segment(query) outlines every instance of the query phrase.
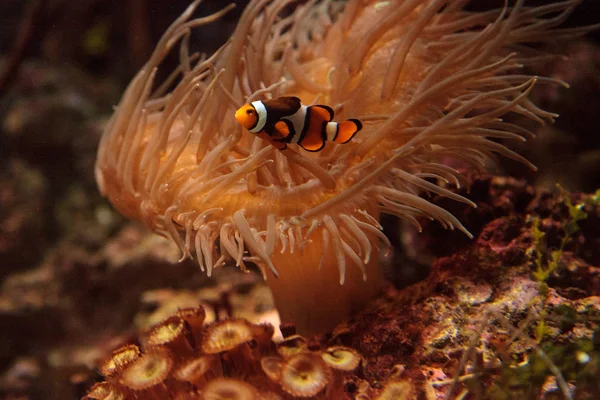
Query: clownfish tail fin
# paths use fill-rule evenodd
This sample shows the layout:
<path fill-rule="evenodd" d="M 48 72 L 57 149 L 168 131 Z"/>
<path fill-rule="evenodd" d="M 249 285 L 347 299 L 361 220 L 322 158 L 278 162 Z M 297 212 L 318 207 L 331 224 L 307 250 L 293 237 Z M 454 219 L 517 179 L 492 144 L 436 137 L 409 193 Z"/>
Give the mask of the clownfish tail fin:
<path fill-rule="evenodd" d="M 336 143 L 343 144 L 349 142 L 353 138 L 356 133 L 362 129 L 362 124 L 359 120 L 355 119 L 350 119 L 338 123 L 338 129 L 336 137 L 333 141 Z"/>

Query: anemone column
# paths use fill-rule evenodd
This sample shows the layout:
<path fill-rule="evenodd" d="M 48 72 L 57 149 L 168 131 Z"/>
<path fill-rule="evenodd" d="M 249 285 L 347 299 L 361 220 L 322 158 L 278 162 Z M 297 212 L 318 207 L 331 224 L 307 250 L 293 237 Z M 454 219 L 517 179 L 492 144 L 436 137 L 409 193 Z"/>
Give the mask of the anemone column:
<path fill-rule="evenodd" d="M 382 287 L 383 277 L 377 251 L 366 264 L 366 280 L 362 271 L 354 264 L 348 265 L 342 285 L 340 281 L 340 273 L 335 252 L 323 251 L 326 245 L 322 239 L 323 228 L 313 233 L 315 239 L 301 251 L 283 254 L 277 251 L 271 257 L 280 274 L 280 278 L 270 278 L 267 282 L 272 292 L 282 322 L 293 322 L 300 333 L 305 334 L 330 331 L 341 321 L 346 319 L 353 313 L 362 310 L 366 303 L 375 297 Z"/>

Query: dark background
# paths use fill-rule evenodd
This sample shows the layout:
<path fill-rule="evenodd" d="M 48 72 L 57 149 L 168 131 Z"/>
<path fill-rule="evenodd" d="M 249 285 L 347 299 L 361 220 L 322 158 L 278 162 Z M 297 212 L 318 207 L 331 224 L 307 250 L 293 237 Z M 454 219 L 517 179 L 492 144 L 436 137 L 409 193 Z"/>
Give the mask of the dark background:
<path fill-rule="evenodd" d="M 93 172 L 96 148 L 104 126 L 129 81 L 148 57 L 161 34 L 188 5 L 190 0 L 0 0 L 0 398 L 61 398 L 67 387 L 79 395 L 93 377 L 83 374 L 78 386 L 72 382 L 73 371 L 60 372 L 41 362 L 31 369 L 23 368 L 22 358 L 44 359 L 49 351 L 69 340 L 77 341 L 77 334 L 97 330 L 108 324 L 117 331 L 130 325 L 141 293 L 153 287 L 182 285 L 197 286 L 202 279 L 194 263 L 169 270 L 157 260 L 143 266 L 135 265 L 113 272 L 108 260 L 92 261 L 96 253 L 124 227 L 124 221 L 97 192 Z M 515 148 L 540 168 L 534 173 L 503 159 L 495 172 L 525 178 L 536 185 L 553 187 L 557 182 L 569 190 L 591 192 L 600 187 L 600 137 L 598 126 L 600 103 L 600 31 L 596 30 L 585 37 L 562 42 L 550 40 L 542 49 L 570 56 L 544 65 L 537 73 L 563 79 L 571 84 L 570 90 L 548 86 L 536 87 L 533 96 L 536 103 L 561 115 L 555 125 L 541 127 L 527 123 L 539 138 Z M 194 30 L 191 42 L 195 50 L 210 54 L 229 38 L 247 0 L 237 0 L 238 7 L 216 23 Z M 600 0 L 584 0 L 567 22 L 566 28 L 600 23 Z M 226 6 L 230 1 L 206 0 L 200 6 L 195 16 L 208 15 Z M 474 0 L 468 7 L 473 10 L 497 8 L 505 3 L 500 0 Z M 89 307 L 119 310 L 119 315 L 89 315 Z M 549 1 L 527 0 L 525 5 L 544 5 Z M 132 290 L 126 294 L 114 285 L 118 279 L 121 286 Z M 55 385 L 53 396 L 48 396 L 43 389 Z M 110 299 L 109 303 L 98 303 L 97 299 Z M 12 394 L 26 397 L 4 397 Z"/>

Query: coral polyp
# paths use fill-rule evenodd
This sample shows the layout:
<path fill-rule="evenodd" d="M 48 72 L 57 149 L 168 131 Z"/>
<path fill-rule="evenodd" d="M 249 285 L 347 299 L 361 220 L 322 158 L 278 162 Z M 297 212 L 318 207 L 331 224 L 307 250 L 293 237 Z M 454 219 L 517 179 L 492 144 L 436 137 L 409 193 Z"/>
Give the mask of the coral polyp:
<path fill-rule="evenodd" d="M 284 391 L 293 396 L 303 398 L 315 396 L 326 387 L 330 379 L 327 369 L 324 362 L 321 357 L 309 354 L 298 354 L 289 359 L 283 364 L 281 373 L 280 382 Z"/>
<path fill-rule="evenodd" d="M 354 350 L 350 348 L 339 346 L 329 348 L 324 352 L 323 357 L 324 361 L 329 365 L 334 368 L 341 370 L 346 370 L 350 371 L 356 369 L 360 363 L 361 359 L 360 355 Z"/>
<path fill-rule="evenodd" d="M 137 359 L 126 366 L 123 370 L 119 382 L 123 385 L 135 391 L 143 391 L 146 389 L 153 391 L 169 374 L 173 363 L 173 358 L 169 351 L 159 347 L 147 352 Z"/>
<path fill-rule="evenodd" d="M 105 376 L 110 376 L 120 371 L 128 364 L 136 360 L 140 355 L 140 350 L 138 346 L 134 345 L 128 345 L 130 346 L 125 346 L 118 349 L 108 358 L 105 361 L 100 367 L 101 373 Z"/>
<path fill-rule="evenodd" d="M 111 399 L 168 398 L 203 399 L 295 399 L 299 398 L 333 400 L 347 398 L 343 383 L 345 374 L 357 368 L 360 357 L 353 349 L 335 347 L 323 351 L 314 347 L 299 346 L 295 354 L 289 357 L 280 356 L 276 343 L 272 339 L 273 329 L 263 325 L 256 325 L 241 319 L 228 319 L 211 323 L 193 333 L 189 325 L 176 323 L 179 316 L 173 315 L 151 328 L 145 336 L 151 338 L 171 326 L 177 327 L 175 335 L 160 334 L 160 340 L 145 340 L 141 350 L 136 345 L 127 345 L 115 350 L 102 365 L 122 365 L 121 369 L 101 367 L 100 371 L 107 381 L 93 385 L 84 399 Z M 293 342 L 305 343 L 306 339 L 294 335 Z M 346 362 L 331 362 L 332 354 L 337 354 L 336 358 Z M 185 314 L 193 313 L 188 309 Z"/>
<path fill-rule="evenodd" d="M 231 39 L 209 58 L 191 52 L 192 29 L 216 20 L 231 7 L 210 16 L 190 20 L 199 2 L 195 1 L 167 30 L 148 61 L 131 82 L 105 131 L 98 153 L 96 176 L 100 189 L 118 210 L 175 242 L 185 258 L 195 257 L 207 274 L 226 263 L 234 263 L 243 270 L 255 263 L 269 281 L 283 320 L 295 321 L 301 331 L 325 330 L 370 299 L 381 285 L 377 248 L 388 241 L 378 222 L 381 213 L 392 214 L 420 227 L 419 218 L 435 219 L 445 227 L 472 235 L 451 213 L 419 196 L 420 192 L 437 194 L 473 206 L 471 201 L 447 189 L 446 184 L 461 185 L 461 174 L 447 162 L 483 169 L 495 153 L 534 167 L 495 139 L 524 140 L 532 136 L 528 130 L 505 121 L 506 114 L 515 113 L 538 122 L 552 122 L 556 115 L 538 108 L 528 97 L 535 84 L 563 84 L 551 79 L 531 75 L 525 67 L 533 67 L 539 54 L 526 46 L 553 37 L 580 34 L 582 29 L 556 29 L 580 1 L 570 0 L 531 8 L 519 0 L 509 7 L 483 12 L 468 11 L 464 0 L 313 1 L 297 6 L 293 0 L 254 0 L 247 6 Z M 233 113 L 246 102 L 294 95 L 307 104 L 329 104 L 340 119 L 360 118 L 364 128 L 346 145 L 332 145 L 313 155 L 292 144 L 281 152 L 237 124 Z M 178 52 L 181 61 L 164 82 L 157 82 L 164 58 L 171 52 Z"/>

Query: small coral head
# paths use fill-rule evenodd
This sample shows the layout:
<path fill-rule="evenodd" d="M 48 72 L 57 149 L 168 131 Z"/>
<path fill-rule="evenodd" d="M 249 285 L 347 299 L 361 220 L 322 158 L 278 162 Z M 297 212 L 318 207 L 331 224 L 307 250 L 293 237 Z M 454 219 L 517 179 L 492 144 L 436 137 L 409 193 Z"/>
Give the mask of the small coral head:
<path fill-rule="evenodd" d="M 256 110 L 252 104 L 245 104 L 237 110 L 235 114 L 235 118 L 239 124 L 243 126 L 247 130 L 253 129 L 257 125 L 259 118 Z"/>
<path fill-rule="evenodd" d="M 342 372 L 356 368 L 361 358 L 352 348 L 336 346 L 321 352 L 319 343 L 315 341 L 308 347 L 306 339 L 296 335 L 288 337 L 286 347 L 296 349 L 281 356 L 275 356 L 276 341 L 271 340 L 273 331 L 270 325 L 257 325 L 243 319 L 226 319 L 207 325 L 191 346 L 170 349 L 165 348 L 180 334 L 180 317 L 205 316 L 199 309 L 180 310 L 152 327 L 143 337 L 159 336 L 161 340 L 146 341 L 141 351 L 136 345 L 125 346 L 113 352 L 111 358 L 120 368 L 100 368 L 103 373 L 108 370 L 105 381 L 94 385 L 83 399 L 90 400 L 168 399 L 237 400 L 325 399 L 335 400 L 348 398 L 343 387 Z M 176 333 L 172 334 L 164 332 L 172 327 Z"/>

